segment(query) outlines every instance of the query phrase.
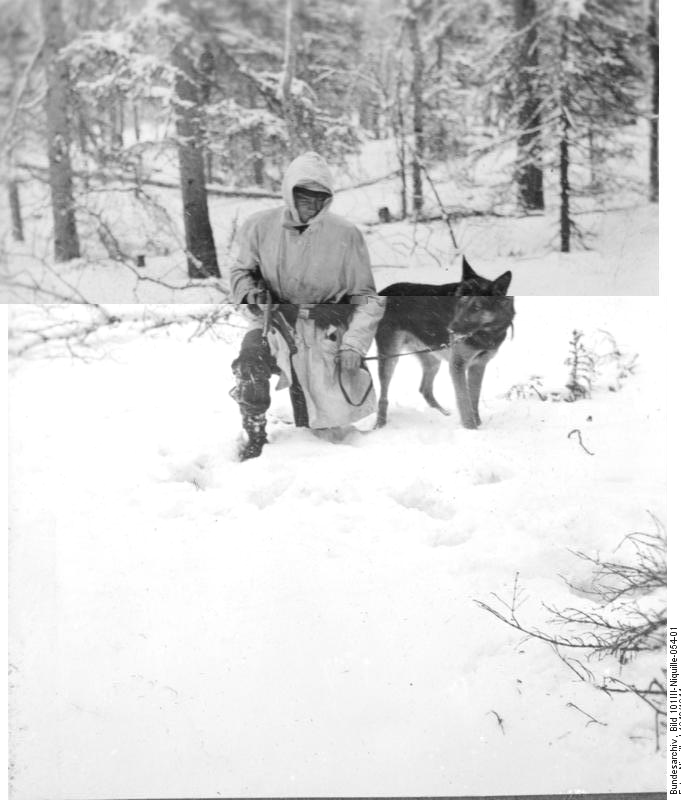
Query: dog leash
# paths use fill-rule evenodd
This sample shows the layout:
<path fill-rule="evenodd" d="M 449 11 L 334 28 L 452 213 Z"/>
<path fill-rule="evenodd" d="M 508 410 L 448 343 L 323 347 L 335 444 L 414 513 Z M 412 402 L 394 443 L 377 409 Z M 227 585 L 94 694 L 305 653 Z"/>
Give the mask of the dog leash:
<path fill-rule="evenodd" d="M 508 326 L 504 325 L 500 326 L 489 327 L 485 326 L 466 333 L 455 333 L 450 330 L 450 340 L 449 342 L 434 348 L 427 348 L 395 354 L 370 356 L 365 356 L 362 361 L 375 360 L 386 360 L 411 355 L 436 352 L 445 349 L 449 349 L 454 343 L 468 340 L 483 331 L 492 332 L 506 330 L 510 327 L 513 335 L 513 322 Z"/>
<path fill-rule="evenodd" d="M 367 356 L 363 357 L 363 361 L 374 360 L 387 360 L 393 358 L 397 358 L 405 356 L 439 351 L 450 347 L 450 343 L 447 343 L 435 348 L 428 348 L 395 354 L 385 355 Z M 463 336 L 468 336 L 468 333 Z"/>
<path fill-rule="evenodd" d="M 342 375 L 342 370 L 339 365 L 338 377 L 339 385 L 344 398 L 348 404 L 354 407 L 362 406 L 368 397 L 373 387 L 373 383 L 368 369 L 363 364 L 360 368 L 369 374 L 369 384 L 363 396 L 360 401 L 354 402 L 349 396 L 344 386 Z"/>

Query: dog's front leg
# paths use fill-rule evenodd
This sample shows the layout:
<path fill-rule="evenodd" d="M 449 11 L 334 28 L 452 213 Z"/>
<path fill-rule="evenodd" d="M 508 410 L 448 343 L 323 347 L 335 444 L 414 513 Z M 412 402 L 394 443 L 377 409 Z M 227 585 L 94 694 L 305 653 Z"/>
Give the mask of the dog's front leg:
<path fill-rule="evenodd" d="M 397 358 L 386 358 L 384 353 L 379 348 L 379 368 L 380 394 L 377 417 L 375 428 L 383 427 L 387 423 L 388 395 L 389 385 L 397 363 Z"/>
<path fill-rule="evenodd" d="M 485 354 L 476 358 L 471 364 L 468 370 L 468 389 L 473 415 L 477 427 L 481 424 L 479 413 L 479 401 L 482 383 L 487 363 L 489 360 L 489 355 Z"/>
<path fill-rule="evenodd" d="M 472 429 L 476 429 L 479 423 L 474 412 L 470 397 L 467 373 L 468 359 L 465 354 L 453 347 L 450 362 L 450 373 L 455 390 L 457 403 L 462 424 L 465 428 Z"/>

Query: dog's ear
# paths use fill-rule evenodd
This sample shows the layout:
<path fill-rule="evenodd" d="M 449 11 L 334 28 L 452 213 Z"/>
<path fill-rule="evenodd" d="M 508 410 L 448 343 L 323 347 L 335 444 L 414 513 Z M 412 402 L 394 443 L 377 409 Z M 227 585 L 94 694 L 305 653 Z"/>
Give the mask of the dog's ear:
<path fill-rule="evenodd" d="M 512 273 L 509 270 L 497 278 L 492 284 L 493 294 L 506 295 L 512 279 Z"/>
<path fill-rule="evenodd" d="M 462 281 L 468 281 L 473 280 L 478 277 L 478 276 L 468 262 L 465 256 L 463 256 L 462 267 Z"/>

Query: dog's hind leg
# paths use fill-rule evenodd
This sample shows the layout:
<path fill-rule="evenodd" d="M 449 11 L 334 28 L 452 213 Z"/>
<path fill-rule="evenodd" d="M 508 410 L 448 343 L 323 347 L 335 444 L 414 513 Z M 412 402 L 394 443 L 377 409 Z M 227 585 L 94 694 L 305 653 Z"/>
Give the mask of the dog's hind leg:
<path fill-rule="evenodd" d="M 426 401 L 431 407 L 435 408 L 445 415 L 450 415 L 449 411 L 440 405 L 434 396 L 433 389 L 434 380 L 439 369 L 441 360 L 431 353 L 419 353 L 418 356 L 423 371 L 422 378 L 419 390 Z"/>
<path fill-rule="evenodd" d="M 376 338 L 378 359 L 378 370 L 380 386 L 380 393 L 377 416 L 375 427 L 379 428 L 384 426 L 387 421 L 388 397 L 389 386 L 397 364 L 397 358 L 388 356 L 398 353 L 403 337 L 393 329 L 379 326 Z"/>

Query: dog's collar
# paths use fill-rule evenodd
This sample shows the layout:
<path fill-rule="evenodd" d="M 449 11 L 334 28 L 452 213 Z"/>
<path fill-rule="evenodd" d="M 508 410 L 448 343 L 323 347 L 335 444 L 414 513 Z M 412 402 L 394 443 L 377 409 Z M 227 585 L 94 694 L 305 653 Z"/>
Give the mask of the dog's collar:
<path fill-rule="evenodd" d="M 505 324 L 497 326 L 486 326 L 465 332 L 458 332 L 449 328 L 450 342 L 453 345 L 459 342 L 464 342 L 483 349 L 494 349 L 499 347 L 506 337 L 508 329 L 510 325 Z"/>

